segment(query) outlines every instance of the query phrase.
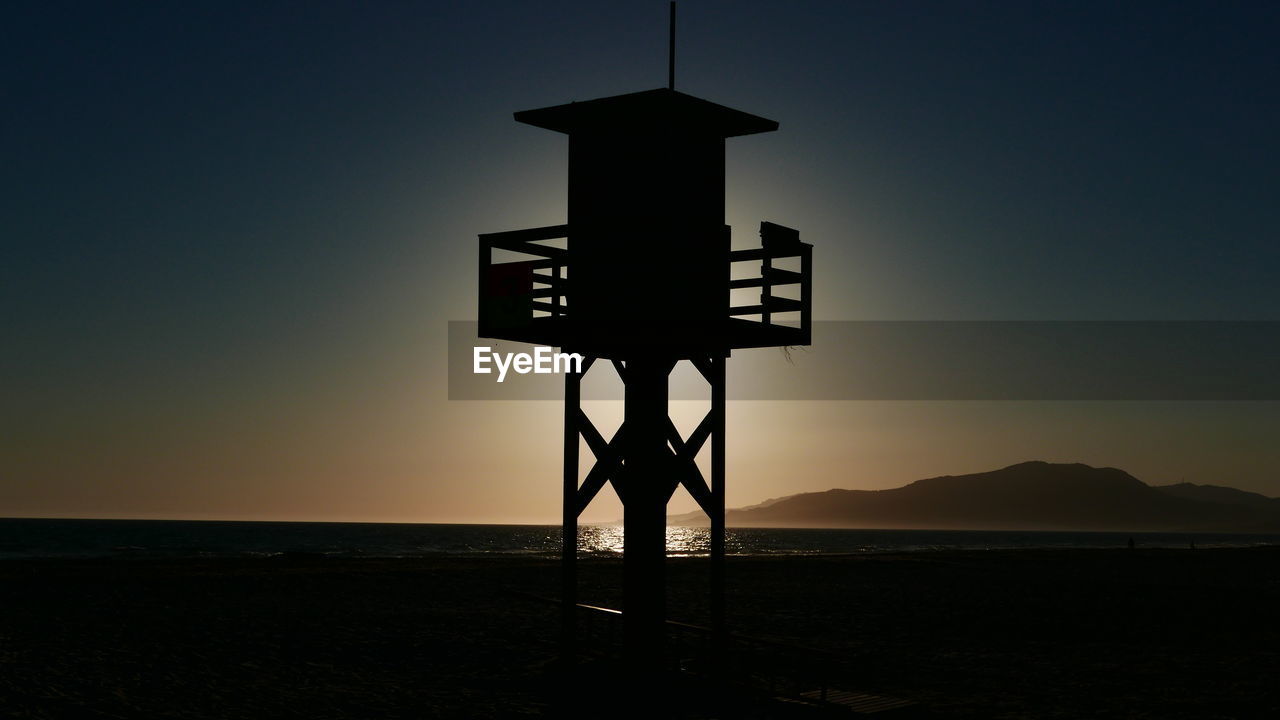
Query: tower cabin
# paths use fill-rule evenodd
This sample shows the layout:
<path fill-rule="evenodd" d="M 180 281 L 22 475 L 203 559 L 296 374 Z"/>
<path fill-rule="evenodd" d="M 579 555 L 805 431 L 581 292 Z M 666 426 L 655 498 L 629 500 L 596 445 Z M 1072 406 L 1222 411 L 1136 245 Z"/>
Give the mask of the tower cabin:
<path fill-rule="evenodd" d="M 733 251 L 725 218 L 725 139 L 777 130 L 777 122 L 664 88 L 514 113 L 516 121 L 569 135 L 567 225 L 481 235 L 479 336 L 559 347 L 588 356 L 616 359 L 657 355 L 679 359 L 742 348 L 808 344 L 810 336 L 810 245 L 800 242 L 797 231 L 770 223 L 761 223 L 762 248 Z M 746 290 L 746 303 L 732 306 L 730 290 Z M 504 251 L 504 262 L 495 262 L 495 251 Z"/>

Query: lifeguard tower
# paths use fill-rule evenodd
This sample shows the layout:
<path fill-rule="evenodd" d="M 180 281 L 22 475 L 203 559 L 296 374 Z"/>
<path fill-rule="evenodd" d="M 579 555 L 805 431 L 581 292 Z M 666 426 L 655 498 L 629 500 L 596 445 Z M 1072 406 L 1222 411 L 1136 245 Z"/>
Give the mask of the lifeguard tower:
<path fill-rule="evenodd" d="M 676 487 L 683 486 L 710 518 L 713 626 L 724 629 L 725 481 L 725 363 L 734 349 L 810 344 L 812 246 L 800 241 L 798 231 L 768 222 L 760 223 L 761 247 L 734 251 L 725 221 L 725 142 L 729 138 L 774 131 L 779 123 L 676 91 L 669 87 L 514 113 L 518 122 L 568 135 L 568 224 L 479 235 L 479 336 L 555 347 L 584 356 L 581 372 L 565 375 L 563 507 L 563 607 L 566 642 L 572 648 L 577 585 L 578 517 L 607 482 L 611 483 L 624 507 L 624 650 L 631 664 L 655 668 L 663 662 L 665 607 L 666 506 Z M 581 376 L 608 360 L 625 385 L 625 419 L 612 438 L 604 438 L 581 409 Z M 710 410 L 690 435 L 684 438 L 668 416 L 668 377 L 676 363 L 689 360 L 710 385 Z M 586 478 L 580 480 L 580 436 L 595 457 Z M 711 444 L 709 484 L 694 459 L 709 440 Z M 751 300 L 735 306 L 730 298 L 746 290 Z M 494 251 L 503 251 L 508 261 L 494 262 Z"/>

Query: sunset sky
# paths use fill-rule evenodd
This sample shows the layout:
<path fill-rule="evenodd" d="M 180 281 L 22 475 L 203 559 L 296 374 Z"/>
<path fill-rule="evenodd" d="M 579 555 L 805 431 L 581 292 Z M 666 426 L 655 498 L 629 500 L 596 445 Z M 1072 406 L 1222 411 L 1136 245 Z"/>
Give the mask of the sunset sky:
<path fill-rule="evenodd" d="M 335 2 L 28 3 L 0 9 L 0 183 L 0 516 L 480 522 L 558 522 L 560 403 L 448 400 L 445 360 L 448 321 L 476 318 L 476 234 L 565 222 L 565 136 L 513 122 L 512 112 L 666 85 L 667 2 Z M 681 0 L 676 89 L 780 122 L 780 131 L 729 140 L 726 209 L 736 245 L 749 245 L 762 218 L 797 228 L 816 247 L 815 316 L 821 320 L 1280 320 L 1280 5 L 1269 3 L 724 2 Z M 739 402 L 728 407 L 729 506 L 813 489 L 894 487 L 926 476 L 983 471 L 1031 459 L 1121 467 L 1153 485 L 1187 480 L 1280 495 L 1280 404 L 1273 402 Z M 583 519 L 618 519 L 617 502 L 605 496 Z M 620 406 L 596 402 L 589 411 L 616 426 Z M 697 422 L 694 404 L 672 405 L 679 424 Z M 670 510 L 694 509 L 682 493 Z"/>

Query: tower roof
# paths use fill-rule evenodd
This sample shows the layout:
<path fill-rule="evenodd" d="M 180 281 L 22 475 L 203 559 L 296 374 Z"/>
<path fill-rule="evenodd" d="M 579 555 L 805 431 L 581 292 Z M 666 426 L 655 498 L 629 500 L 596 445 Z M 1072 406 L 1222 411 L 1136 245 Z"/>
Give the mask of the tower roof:
<path fill-rule="evenodd" d="M 670 129 L 701 130 L 723 137 L 739 136 L 778 130 L 777 122 L 666 88 L 650 90 L 518 112 L 513 115 L 516 121 L 567 134 L 597 130 L 653 131 Z"/>

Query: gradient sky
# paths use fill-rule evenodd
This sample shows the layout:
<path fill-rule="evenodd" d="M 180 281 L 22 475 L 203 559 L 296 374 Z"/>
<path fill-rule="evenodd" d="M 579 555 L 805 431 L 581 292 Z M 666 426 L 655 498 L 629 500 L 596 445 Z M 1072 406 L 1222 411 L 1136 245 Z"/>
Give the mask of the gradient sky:
<path fill-rule="evenodd" d="M 552 522 L 559 518 L 559 404 L 547 402 L 448 402 L 444 361 L 447 321 L 475 318 L 475 234 L 564 222 L 565 138 L 513 122 L 511 112 L 665 85 L 667 3 L 645 2 L 28 3 L 0 9 L 0 221 L 0 516 Z M 749 244 L 761 218 L 797 227 L 816 248 L 815 317 L 827 320 L 1280 320 L 1280 6 L 1273 3 L 682 2 L 680 6 L 677 89 L 780 121 L 780 132 L 729 141 L 727 211 L 738 245 Z M 1123 467 L 1147 482 L 1215 482 L 1280 496 L 1280 407 L 1275 403 L 734 402 L 729 408 L 729 505 L 807 490 L 892 487 L 925 476 L 980 471 L 1034 458 Z M 583 518 L 616 519 L 621 512 L 606 498 Z M 697 407 L 678 403 L 672 412 L 683 426 L 696 421 Z M 607 427 L 621 409 L 604 402 L 592 409 Z M 693 508 L 682 494 L 671 510 Z"/>

